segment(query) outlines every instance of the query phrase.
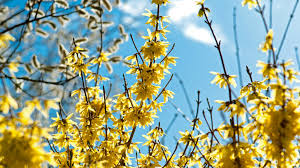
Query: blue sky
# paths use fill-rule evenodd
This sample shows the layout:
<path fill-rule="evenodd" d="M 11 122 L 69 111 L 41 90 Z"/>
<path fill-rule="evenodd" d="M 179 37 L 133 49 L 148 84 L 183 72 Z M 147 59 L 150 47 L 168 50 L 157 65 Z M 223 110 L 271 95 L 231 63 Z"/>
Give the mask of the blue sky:
<path fill-rule="evenodd" d="M 214 107 L 214 117 L 216 124 L 220 124 L 222 120 L 218 111 L 217 112 L 218 105 L 214 103 L 214 100 L 227 100 L 227 91 L 209 83 L 215 77 L 209 73 L 211 71 L 222 72 L 221 64 L 218 53 L 214 46 L 213 40 L 210 31 L 202 18 L 196 17 L 199 7 L 195 5 L 195 0 L 169 0 L 172 2 L 161 9 L 164 15 L 169 15 L 171 23 L 167 29 L 171 31 L 167 36 L 170 43 L 176 43 L 176 46 L 171 55 L 179 58 L 176 66 L 172 69 L 171 73 L 177 73 L 183 80 L 194 109 L 196 109 L 196 102 L 197 90 L 201 90 L 201 109 L 207 109 L 206 98 L 209 98 Z M 233 8 L 237 7 L 237 28 L 240 51 L 240 55 L 243 81 L 245 86 L 249 80 L 244 67 L 248 65 L 254 75 L 254 80 L 260 80 L 262 76 L 255 74 L 258 70 L 256 67 L 257 60 L 267 61 L 267 55 L 259 50 L 259 46 L 264 40 L 266 34 L 260 17 L 258 13 L 245 7 L 241 6 L 241 0 L 228 0 L 224 1 L 216 0 L 206 0 L 206 7 L 210 8 L 211 12 L 208 17 L 213 20 L 213 26 L 219 39 L 223 40 L 221 46 L 227 68 L 230 74 L 238 75 L 235 47 L 233 32 Z M 296 1 L 276 0 L 273 5 L 273 16 L 274 45 L 277 49 L 280 42 L 286 25 L 293 7 Z M 127 22 L 135 28 L 144 32 L 147 27 L 143 25 L 147 18 L 142 18 L 140 22 L 135 22 L 135 18 L 143 13 L 145 8 L 155 11 L 155 6 L 150 5 L 150 1 L 142 0 L 129 0 L 120 4 L 120 10 L 124 12 L 123 21 Z M 285 42 L 280 55 L 280 60 L 284 60 L 293 59 L 296 64 L 294 47 L 300 44 L 299 31 L 300 23 L 299 10 L 297 10 L 294 17 Z M 173 77 L 173 80 L 168 88 L 176 93 L 175 97 L 172 101 L 189 117 L 192 118 L 183 92 L 177 79 Z M 188 124 L 183 118 L 179 116 L 168 134 L 172 135 L 165 140 L 174 144 L 173 136 L 179 137 L 178 131 L 188 129 Z M 163 111 L 159 115 L 160 118 L 156 120 L 161 122 L 162 127 L 166 129 L 176 111 L 170 104 L 167 104 Z M 122 45 L 118 54 L 125 56 L 129 55 L 135 52 L 135 51 L 130 41 Z M 265 12 L 267 20 L 269 24 L 269 1 L 265 0 L 266 4 Z M 144 41 L 136 37 L 137 46 L 143 45 Z M 235 91 L 238 92 L 239 84 Z M 237 84 L 239 79 L 236 79 Z M 203 120 L 202 114 L 200 117 Z M 204 131 L 206 126 L 203 126 Z"/>

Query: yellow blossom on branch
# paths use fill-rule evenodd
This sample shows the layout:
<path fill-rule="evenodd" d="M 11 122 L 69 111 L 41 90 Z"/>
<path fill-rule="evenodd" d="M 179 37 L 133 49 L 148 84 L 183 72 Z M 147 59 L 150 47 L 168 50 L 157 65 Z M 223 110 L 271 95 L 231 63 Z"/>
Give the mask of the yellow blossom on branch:
<path fill-rule="evenodd" d="M 251 9 L 252 9 L 252 8 L 257 6 L 257 4 L 256 0 L 243 0 L 242 2 L 242 6 L 248 5 L 248 8 Z"/>
<path fill-rule="evenodd" d="M 166 5 L 167 2 L 168 4 L 169 0 L 152 0 L 152 3 L 159 5 L 163 5 L 162 4 Z"/>
<path fill-rule="evenodd" d="M 272 44 L 273 46 L 272 42 L 273 44 L 273 31 L 274 30 L 270 29 L 265 38 L 265 42 L 261 45 L 261 49 L 263 52 L 267 52 L 267 51 L 272 49 Z"/>
<path fill-rule="evenodd" d="M 13 98 L 8 94 L 0 96 L 0 111 L 4 113 L 5 114 L 7 114 L 9 112 L 10 108 L 16 109 L 18 108 L 18 104 L 14 98 Z"/>
<path fill-rule="evenodd" d="M 272 64 L 265 63 L 261 61 L 258 61 L 257 65 L 255 66 L 262 67 L 262 69 L 257 73 L 260 73 L 264 76 L 262 77 L 267 77 L 271 79 L 278 78 L 278 74 L 280 71 L 277 67 Z"/>
<path fill-rule="evenodd" d="M 221 74 L 216 72 L 210 72 L 211 74 L 216 75 L 214 79 L 210 82 L 213 83 L 215 83 L 221 85 L 218 87 L 222 88 L 224 87 L 225 89 L 228 84 L 234 86 L 232 87 L 236 87 L 236 83 L 234 79 L 235 77 L 236 79 L 236 75 L 228 75 L 226 76 L 225 74 Z"/>
<path fill-rule="evenodd" d="M 8 33 L 6 34 L 0 34 L 0 48 L 6 48 L 10 40 L 11 41 L 15 41 L 15 38 Z"/>

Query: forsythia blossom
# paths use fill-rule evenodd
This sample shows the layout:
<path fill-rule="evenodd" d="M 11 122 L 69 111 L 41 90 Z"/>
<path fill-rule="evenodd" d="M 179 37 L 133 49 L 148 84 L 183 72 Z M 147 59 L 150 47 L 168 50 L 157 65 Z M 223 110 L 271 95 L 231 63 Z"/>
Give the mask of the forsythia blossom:
<path fill-rule="evenodd" d="M 10 40 L 11 41 L 15 41 L 15 38 L 9 34 L 8 33 L 6 34 L 0 34 L 0 48 L 6 48 Z"/>
<path fill-rule="evenodd" d="M 273 31 L 274 30 L 270 29 L 267 34 L 265 38 L 266 39 L 264 43 L 261 45 L 261 49 L 263 52 L 267 52 L 267 51 L 272 49 L 272 44 L 273 46 L 272 42 L 273 44 Z"/>
<path fill-rule="evenodd" d="M 242 2 L 242 6 L 248 5 L 248 8 L 251 9 L 252 9 L 252 8 L 257 6 L 257 4 L 256 0 L 243 0 Z"/>

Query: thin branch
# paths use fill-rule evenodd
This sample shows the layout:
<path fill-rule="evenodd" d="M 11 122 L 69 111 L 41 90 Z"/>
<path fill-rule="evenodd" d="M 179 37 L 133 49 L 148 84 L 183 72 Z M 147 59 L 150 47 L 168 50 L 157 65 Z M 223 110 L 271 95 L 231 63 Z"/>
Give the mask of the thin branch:
<path fill-rule="evenodd" d="M 285 41 L 285 39 L 287 35 L 290 25 L 294 16 L 294 14 L 296 11 L 298 4 L 299 0 L 296 0 L 296 1 L 291 14 L 290 13 L 290 17 L 287 24 L 283 35 L 280 43 L 276 57 L 276 61 L 278 60 L 280 52 L 282 48 Z"/>
<path fill-rule="evenodd" d="M 31 20 L 29 19 L 25 21 L 12 26 L 7 28 L 4 30 L 0 32 L 0 34 L 3 34 L 16 28 L 20 26 L 24 25 L 37 21 L 50 17 L 58 17 L 70 15 L 77 12 L 77 10 L 73 10 L 75 11 L 71 11 L 71 12 L 58 15 L 54 15 L 56 14 L 64 12 L 65 11 L 59 11 L 53 14 L 49 14 L 38 18 L 31 19 Z M 92 3 L 86 6 L 83 6 L 82 9 L 89 7 L 94 3 Z M 70 8 L 69 9 L 77 7 L 76 6 L 76 5 Z M 30 12 L 31 14 L 31 11 Z"/>
<path fill-rule="evenodd" d="M 210 126 L 206 117 L 205 112 L 203 109 L 202 113 L 206 123 L 212 135 L 216 140 L 219 144 L 220 142 L 219 141 L 215 135 L 213 130 Z"/>
<path fill-rule="evenodd" d="M 172 74 L 166 85 L 164 87 L 155 99 L 154 101 L 156 101 L 165 90 L 166 88 L 169 84 L 173 77 L 173 74 Z"/>
<path fill-rule="evenodd" d="M 171 156 L 167 161 L 163 167 L 162 168 L 166 167 L 167 166 L 174 155 L 179 145 L 178 141 L 176 144 L 176 146 Z"/>
<path fill-rule="evenodd" d="M 229 76 L 226 70 L 225 64 L 224 62 L 223 55 L 221 49 L 221 41 L 218 40 L 214 31 L 212 27 L 212 21 L 209 20 L 205 9 L 204 4 L 201 5 L 201 6 L 204 12 L 205 20 L 205 22 L 209 27 L 214 39 L 216 46 L 215 44 L 215 48 L 217 48 L 220 58 L 222 65 L 223 70 L 226 77 L 228 77 Z M 228 91 L 230 103 L 232 100 L 232 93 L 230 84 L 227 81 L 228 87 Z"/>
<path fill-rule="evenodd" d="M 132 34 L 130 34 L 130 37 L 137 52 L 139 56 L 143 63 L 144 65 L 144 61 L 139 50 L 138 49 L 132 36 Z"/>
<path fill-rule="evenodd" d="M 103 13 L 101 13 L 100 18 L 100 47 L 99 54 L 97 59 L 99 59 L 99 58 L 101 55 L 103 48 L 103 32 L 104 34 L 103 29 L 103 21 L 102 17 Z M 98 84 L 98 78 L 100 66 L 99 62 L 97 66 L 96 77 L 95 86 L 99 85 Z M 101 1 L 98 2 L 101 3 Z"/>
<path fill-rule="evenodd" d="M 133 110 L 134 108 L 134 106 L 132 101 L 130 97 L 127 85 L 127 83 L 124 73 L 123 75 L 124 85 L 125 91 L 125 95 L 127 95 L 127 97 L 130 101 L 132 108 Z"/>
<path fill-rule="evenodd" d="M 186 101 L 187 101 L 188 106 L 190 110 L 190 112 L 193 118 L 195 117 L 194 111 L 192 107 L 191 101 L 190 100 L 185 86 L 182 79 L 181 79 L 177 73 L 175 73 L 175 77 L 177 78 L 182 89 L 184 93 Z"/>
<path fill-rule="evenodd" d="M 161 63 L 166 59 L 173 50 L 175 46 L 175 42 L 172 46 L 171 50 L 167 53 L 167 55 L 159 62 Z"/>
<path fill-rule="evenodd" d="M 36 83 L 34 82 L 38 83 L 42 83 L 54 85 L 63 85 L 68 82 L 76 78 L 78 75 L 75 76 L 66 80 L 60 81 L 55 82 L 42 80 L 38 79 L 33 79 L 26 77 L 15 77 L 9 76 L 3 73 L 1 73 L 5 76 L 0 76 L 0 78 L 16 79 L 18 79 L 31 82 Z"/>
<path fill-rule="evenodd" d="M 170 123 L 167 128 L 165 132 L 165 134 L 162 138 L 162 143 L 164 146 L 165 138 L 167 136 L 165 136 L 169 131 L 175 122 L 175 121 L 178 116 L 177 112 L 176 115 L 175 113 L 173 118 L 170 122 Z"/>
<path fill-rule="evenodd" d="M 273 8 L 273 0 L 269 0 L 269 7 L 270 5 L 269 9 L 270 7 L 269 12 L 269 27 L 271 30 L 273 23 L 273 10 L 272 12 Z"/>
<path fill-rule="evenodd" d="M 266 33 L 270 32 L 269 31 L 269 28 L 266 21 L 264 14 L 264 8 L 262 8 L 259 1 L 257 0 L 256 1 L 258 8 L 256 11 L 259 13 L 263 22 Z M 274 66 L 276 64 L 275 51 L 273 45 L 274 44 L 271 44 L 271 49 L 273 58 L 273 62 Z"/>
<path fill-rule="evenodd" d="M 244 87 L 243 86 L 243 82 L 241 68 L 240 56 L 239 51 L 239 46 L 237 32 L 236 14 L 236 7 L 234 7 L 233 10 L 233 25 L 234 37 L 236 49 L 236 55 L 238 67 L 239 78 L 240 84 L 240 88 Z"/>
<path fill-rule="evenodd" d="M 295 51 L 296 59 L 299 71 L 300 71 L 300 60 L 298 52 L 298 47 L 295 47 Z"/>
<path fill-rule="evenodd" d="M 180 114 L 181 114 L 181 115 L 187 122 L 191 123 L 193 121 L 188 117 L 187 116 L 175 103 L 173 103 L 170 99 L 169 103 L 170 102 L 173 108 L 175 108 L 176 112 Z"/>
<path fill-rule="evenodd" d="M 10 16 L 1 22 L 0 23 L 1 26 L 7 22 L 15 17 L 25 11 L 25 9 L 23 9 L 19 11 Z"/>

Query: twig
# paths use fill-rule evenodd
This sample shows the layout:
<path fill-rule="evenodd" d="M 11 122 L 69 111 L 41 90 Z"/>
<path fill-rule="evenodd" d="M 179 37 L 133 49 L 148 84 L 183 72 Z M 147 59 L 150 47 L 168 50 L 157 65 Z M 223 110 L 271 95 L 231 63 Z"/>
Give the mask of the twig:
<path fill-rule="evenodd" d="M 181 115 L 187 122 L 191 123 L 193 121 L 188 117 L 185 115 L 187 114 L 183 114 L 185 113 L 176 105 L 174 105 L 176 104 L 171 101 L 169 101 L 173 107 L 174 107 L 177 112 L 177 113 L 181 114 Z"/>
<path fill-rule="evenodd" d="M 218 41 L 218 40 L 212 27 L 212 21 L 209 20 L 205 9 L 204 4 L 201 5 L 204 12 L 205 20 L 205 22 L 209 27 L 214 39 L 216 45 L 215 46 L 215 47 L 218 51 L 222 65 L 223 70 L 226 77 L 228 77 L 229 76 L 226 70 L 225 64 L 224 62 L 223 55 L 221 49 L 221 41 Z M 228 87 L 229 97 L 230 103 L 232 100 L 232 93 L 230 84 L 227 81 Z"/>
<path fill-rule="evenodd" d="M 104 34 L 103 29 L 103 21 L 102 17 L 103 13 L 101 13 L 100 18 L 100 47 L 99 54 L 97 59 L 99 59 L 99 58 L 101 55 L 103 48 L 103 32 Z M 98 78 L 100 66 L 99 62 L 97 66 L 96 77 L 95 86 L 99 85 L 98 84 Z M 101 1 L 98 2 L 100 3 L 99 6 L 101 5 Z"/>
<path fill-rule="evenodd" d="M 186 101 L 187 101 L 188 106 L 190 110 L 190 112 L 193 118 L 195 117 L 195 115 L 192 107 L 191 102 L 187 93 L 187 91 L 184 84 L 182 79 L 181 79 L 177 73 L 175 73 L 175 77 L 177 78 L 182 89 L 184 93 Z"/>
<path fill-rule="evenodd" d="M 73 77 L 63 81 L 59 81 L 55 82 L 48 81 L 37 79 L 33 79 L 26 77 L 15 77 L 9 76 L 3 73 L 1 73 L 5 76 L 0 76 L 0 78 L 16 79 L 18 79 L 31 82 L 36 83 L 34 82 L 41 83 L 42 83 L 54 85 L 63 85 L 68 82 L 76 78 L 77 77 L 79 76 L 77 75 Z"/>
<path fill-rule="evenodd" d="M 158 95 L 154 100 L 155 102 L 165 90 L 166 88 L 169 84 L 173 77 L 173 73 L 167 83 Z"/>
<path fill-rule="evenodd" d="M 227 80 L 229 76 L 226 70 L 225 64 L 224 62 L 223 55 L 221 49 L 221 41 L 218 41 L 214 31 L 212 27 L 212 21 L 209 20 L 205 9 L 204 4 L 201 4 L 202 9 L 200 10 L 203 10 L 203 13 L 205 17 L 205 22 L 209 27 L 214 39 L 216 45 L 215 46 L 215 47 L 218 51 L 222 65 L 223 70 L 226 77 Z M 233 128 L 235 128 L 234 118 L 232 117 L 231 117 L 231 126 L 234 130 L 234 132 L 232 138 L 233 142 L 236 143 L 236 137 L 235 133 L 237 131 Z M 228 94 L 230 103 L 232 103 L 232 92 L 233 94 L 230 83 L 226 80 L 228 87 Z"/>
<path fill-rule="evenodd" d="M 269 30 L 265 17 L 263 11 L 264 13 L 264 10 L 261 6 L 259 1 L 257 0 L 256 1 L 258 8 L 256 11 L 260 14 L 262 20 L 265 28 L 266 33 L 270 32 L 269 31 Z M 275 51 L 273 45 L 274 44 L 271 44 L 271 49 L 273 58 L 273 62 L 274 66 L 276 64 Z"/>
<path fill-rule="evenodd" d="M 130 97 L 127 85 L 127 83 L 124 73 L 123 75 L 124 84 L 125 92 L 125 96 L 126 94 L 128 99 L 129 99 L 132 106 L 132 109 L 134 109 L 134 106 L 132 101 Z"/>
<path fill-rule="evenodd" d="M 174 155 L 179 145 L 178 141 L 176 144 L 176 146 L 173 152 L 172 153 L 172 154 L 165 164 L 162 168 L 163 168 L 168 165 L 170 161 Z"/>
<path fill-rule="evenodd" d="M 175 46 L 175 42 L 172 46 L 171 50 L 167 53 L 167 55 L 159 62 L 161 63 L 166 59 L 173 50 Z"/>
<path fill-rule="evenodd" d="M 165 132 L 166 135 L 168 132 L 175 122 L 175 121 L 178 116 L 177 112 L 175 115 L 174 113 L 174 116 L 167 128 Z M 162 144 L 164 144 L 165 138 L 166 137 L 165 134 L 162 138 Z"/>
<path fill-rule="evenodd" d="M 241 63 L 240 61 L 239 46 L 237 34 L 237 30 L 236 15 L 236 7 L 234 7 L 233 10 L 233 25 L 234 35 L 236 50 L 236 55 L 238 67 L 239 78 L 240 84 L 240 88 L 244 87 L 243 86 L 243 82 L 241 70 Z"/>
<path fill-rule="evenodd" d="M 269 0 L 269 4 L 270 8 L 269 13 L 269 28 L 273 28 L 272 27 L 273 22 L 272 24 L 273 20 L 272 22 L 273 18 L 273 11 L 272 13 L 273 7 L 273 0 Z"/>
<path fill-rule="evenodd" d="M 16 83 L 13 79 L 9 79 L 14 85 L 15 87 L 19 89 L 24 93 L 30 97 L 32 98 L 37 97 L 33 95 L 22 88 L 21 87 L 20 85 Z"/>
<path fill-rule="evenodd" d="M 216 140 L 219 144 L 220 143 L 216 136 L 215 135 L 213 129 L 211 129 L 211 128 L 206 117 L 205 112 L 203 109 L 202 113 L 206 123 L 212 135 Z"/>
<path fill-rule="evenodd" d="M 144 61 L 139 50 L 138 49 L 132 36 L 132 34 L 130 34 L 130 37 L 138 54 L 144 65 Z"/>
<path fill-rule="evenodd" d="M 53 14 L 49 14 L 41 17 L 32 19 L 30 21 L 30 16 L 28 20 L 22 22 L 7 28 L 4 30 L 0 32 L 0 34 L 3 34 L 16 28 L 20 26 L 24 25 L 37 21 L 44 19 L 48 17 L 58 17 L 70 15 L 77 12 L 76 10 L 72 11 L 71 12 L 58 15 L 54 15 L 56 14 L 64 12 L 65 11 L 59 11 Z M 89 7 L 93 5 L 93 3 L 90 4 L 86 6 L 83 6 L 82 9 Z M 75 5 L 75 6 L 69 8 L 69 9 L 74 8 L 79 5 Z M 29 13 L 30 13 L 33 11 L 31 10 Z"/>
<path fill-rule="evenodd" d="M 276 61 L 278 60 L 280 52 L 282 48 L 286 37 L 291 23 L 294 16 L 294 14 L 297 8 L 299 0 L 296 0 L 296 1 L 291 14 L 290 13 L 290 17 L 285 29 L 285 30 L 280 43 L 276 57 Z"/>
<path fill-rule="evenodd" d="M 23 9 L 19 11 L 10 16 L 1 22 L 0 25 L 3 25 L 4 24 L 18 15 L 25 11 L 25 9 Z"/>
<path fill-rule="evenodd" d="M 298 53 L 298 47 L 295 47 L 295 51 L 296 59 L 298 66 L 299 72 L 300 70 L 300 59 Z"/>

